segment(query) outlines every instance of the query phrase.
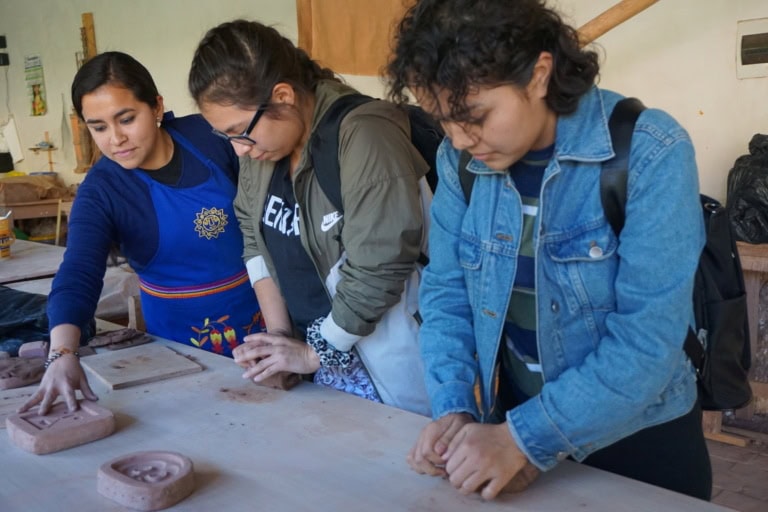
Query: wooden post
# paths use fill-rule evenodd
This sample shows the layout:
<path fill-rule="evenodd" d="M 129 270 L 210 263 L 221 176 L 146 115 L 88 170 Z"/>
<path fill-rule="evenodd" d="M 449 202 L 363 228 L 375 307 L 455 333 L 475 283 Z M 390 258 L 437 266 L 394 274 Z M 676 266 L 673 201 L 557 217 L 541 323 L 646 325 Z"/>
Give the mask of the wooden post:
<path fill-rule="evenodd" d="M 74 173 L 85 173 L 101 155 L 92 139 L 84 122 L 73 112 L 70 116 L 70 126 L 72 131 L 77 163 Z M 82 25 L 80 29 L 81 40 L 83 52 L 83 60 L 80 65 L 96 55 L 97 53 L 94 18 L 92 13 L 87 12 L 81 14 Z"/>
<path fill-rule="evenodd" d="M 97 54 L 94 22 L 92 13 L 88 12 L 82 14 L 81 18 L 83 27 L 82 25 L 81 33 L 83 41 L 84 61 L 86 61 Z"/>
<path fill-rule="evenodd" d="M 596 17 L 591 20 L 578 29 L 579 40 L 581 45 L 584 46 L 590 43 L 608 31 L 647 8 L 656 3 L 659 0 L 622 0 Z"/>

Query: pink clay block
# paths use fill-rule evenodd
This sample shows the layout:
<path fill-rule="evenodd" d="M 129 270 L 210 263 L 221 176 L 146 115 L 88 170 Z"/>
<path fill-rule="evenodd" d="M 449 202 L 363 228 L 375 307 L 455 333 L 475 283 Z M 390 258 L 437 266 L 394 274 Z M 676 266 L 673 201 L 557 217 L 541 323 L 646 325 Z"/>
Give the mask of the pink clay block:
<path fill-rule="evenodd" d="M 80 409 L 69 414 L 67 406 L 64 402 L 57 402 L 46 416 L 39 416 L 36 408 L 26 412 L 6 417 L 6 424 L 9 436 L 13 443 L 24 450 L 37 454 L 46 454 L 66 449 L 100 439 L 113 433 L 115 429 L 115 420 L 112 412 L 91 402 L 83 400 L 79 402 Z"/>
<path fill-rule="evenodd" d="M 124 506 L 144 511 L 160 510 L 171 506 L 187 497 L 194 489 L 194 477 L 192 461 L 179 453 L 159 451 L 146 451 L 124 455 L 111 460 L 100 467 L 97 477 L 97 489 L 100 494 Z"/>
<path fill-rule="evenodd" d="M 46 358 L 48 353 L 48 347 L 46 341 L 33 341 L 22 344 L 18 352 L 18 356 L 24 358 L 32 358 L 36 357 L 41 358 Z"/>

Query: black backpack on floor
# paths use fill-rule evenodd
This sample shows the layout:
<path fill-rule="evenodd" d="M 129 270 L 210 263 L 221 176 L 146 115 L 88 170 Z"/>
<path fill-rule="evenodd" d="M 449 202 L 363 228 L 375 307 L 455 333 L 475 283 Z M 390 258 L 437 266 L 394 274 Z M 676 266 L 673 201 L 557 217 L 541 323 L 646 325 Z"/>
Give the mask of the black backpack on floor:
<path fill-rule="evenodd" d="M 705 195 L 700 195 L 706 234 L 706 243 L 701 255 L 695 278 L 693 301 L 696 330 L 689 329 L 684 344 L 685 351 L 697 371 L 699 392 L 702 408 L 706 410 L 722 410 L 739 408 L 747 404 L 753 396 L 747 375 L 751 365 L 751 357 L 745 286 L 735 238 L 726 209 L 717 201 Z M 636 120 L 645 107 L 636 98 L 627 98 L 618 102 L 608 121 L 612 143 L 616 156 L 603 164 L 600 187 L 601 200 L 606 217 L 618 237 L 624 224 L 627 192 L 627 177 L 631 140 Z M 465 168 L 472 156 L 463 151 L 459 165 L 459 176 L 466 201 L 469 202 L 475 175 Z"/>

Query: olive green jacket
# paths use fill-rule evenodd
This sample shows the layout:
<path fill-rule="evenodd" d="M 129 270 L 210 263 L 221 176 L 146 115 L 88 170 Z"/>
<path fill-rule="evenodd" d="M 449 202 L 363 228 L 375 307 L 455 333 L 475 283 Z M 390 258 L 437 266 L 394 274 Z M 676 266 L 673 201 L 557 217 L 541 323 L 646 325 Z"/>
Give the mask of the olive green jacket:
<path fill-rule="evenodd" d="M 387 311 L 403 301 L 405 284 L 414 272 L 426 238 L 422 184 L 428 165 L 410 142 L 410 126 L 406 113 L 387 101 L 373 101 L 358 107 L 345 116 L 340 125 L 339 148 L 340 179 L 344 212 L 343 217 L 322 192 L 311 164 L 308 145 L 304 146 L 294 178 L 294 190 L 300 213 L 300 238 L 332 300 L 332 309 L 321 327 L 322 336 L 339 350 L 349 351 L 361 338 L 370 335 Z M 244 237 L 244 258 L 252 283 L 269 276 L 280 284 L 260 230 L 263 209 L 275 163 L 242 158 L 235 209 Z M 354 90 L 338 82 L 321 81 L 315 92 L 316 100 L 312 123 L 312 131 L 335 99 Z M 417 306 L 415 297 L 407 309 L 415 314 Z"/>

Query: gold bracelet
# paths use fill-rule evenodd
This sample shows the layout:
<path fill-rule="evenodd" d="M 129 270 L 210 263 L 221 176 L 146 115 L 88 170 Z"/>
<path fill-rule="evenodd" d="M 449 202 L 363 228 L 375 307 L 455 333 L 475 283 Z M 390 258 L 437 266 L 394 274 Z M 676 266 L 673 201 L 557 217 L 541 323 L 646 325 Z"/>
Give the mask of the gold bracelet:
<path fill-rule="evenodd" d="M 64 355 L 71 354 L 78 358 L 81 357 L 77 351 L 73 351 L 67 348 L 61 348 L 63 349 L 50 350 L 49 355 L 44 364 L 44 369 L 47 370 L 50 365 L 56 360 Z"/>

